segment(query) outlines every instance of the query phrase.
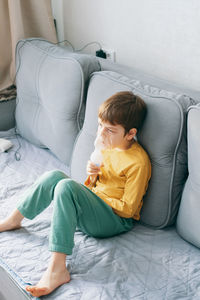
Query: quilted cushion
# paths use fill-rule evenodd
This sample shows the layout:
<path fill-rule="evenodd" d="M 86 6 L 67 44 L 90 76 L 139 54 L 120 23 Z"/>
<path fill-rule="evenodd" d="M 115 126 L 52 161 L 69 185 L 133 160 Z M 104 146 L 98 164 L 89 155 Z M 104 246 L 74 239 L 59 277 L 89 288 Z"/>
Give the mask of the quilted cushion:
<path fill-rule="evenodd" d="M 200 247 L 200 149 L 200 131 L 199 133 L 200 125 L 200 105 L 196 106 L 192 106 L 189 110 L 188 115 L 188 162 L 189 176 L 186 182 L 183 192 L 179 211 L 177 219 L 177 230 L 180 235 L 186 240 L 192 243 L 198 247 Z"/>
<path fill-rule="evenodd" d="M 148 114 L 142 130 L 138 136 L 139 141 L 150 155 L 152 166 L 152 176 L 148 190 L 144 200 L 144 206 L 142 210 L 141 220 L 146 224 L 153 226 L 157 228 L 161 228 L 173 223 L 175 219 L 184 183 L 187 177 L 187 153 L 186 140 L 185 136 L 186 132 L 185 112 L 189 106 L 193 102 L 189 97 L 146 85 L 139 81 L 130 79 L 117 73 L 108 71 L 94 73 L 90 81 L 87 99 L 86 112 L 84 124 L 75 146 L 72 158 L 71 169 L 71 176 L 82 183 L 85 179 L 86 167 L 86 163 L 93 149 L 93 144 L 98 124 L 97 123 L 98 108 L 100 104 L 113 94 L 119 91 L 130 90 L 144 99 L 148 108 Z"/>
<path fill-rule="evenodd" d="M 81 127 L 81 114 L 83 111 L 85 84 L 91 73 L 100 69 L 98 61 L 95 57 L 83 54 L 71 53 L 65 48 L 40 39 L 28 39 L 19 41 L 16 49 L 17 67 L 17 76 L 16 80 L 17 86 L 17 94 L 16 123 L 18 132 L 25 138 L 37 146 L 49 148 L 63 163 L 69 164 L 72 150 L 75 139 Z"/>

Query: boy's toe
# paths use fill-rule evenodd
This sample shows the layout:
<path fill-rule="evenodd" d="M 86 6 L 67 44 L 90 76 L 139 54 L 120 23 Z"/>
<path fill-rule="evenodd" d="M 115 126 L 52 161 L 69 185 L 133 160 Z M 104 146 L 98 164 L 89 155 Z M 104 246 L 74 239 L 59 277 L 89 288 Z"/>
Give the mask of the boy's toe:
<path fill-rule="evenodd" d="M 48 294 L 49 292 L 47 288 L 42 288 L 35 286 L 28 286 L 26 287 L 26 291 L 28 291 L 32 296 L 36 297 L 40 297 L 40 296 Z"/>

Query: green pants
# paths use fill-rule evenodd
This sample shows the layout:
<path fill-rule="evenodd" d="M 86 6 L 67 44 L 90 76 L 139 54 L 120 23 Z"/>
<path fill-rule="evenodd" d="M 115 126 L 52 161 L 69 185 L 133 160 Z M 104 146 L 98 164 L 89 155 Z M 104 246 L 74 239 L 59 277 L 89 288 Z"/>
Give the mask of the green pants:
<path fill-rule="evenodd" d="M 77 228 L 88 235 L 93 237 L 104 238 L 114 236 L 132 229 L 134 223 L 133 219 L 122 218 L 115 214 L 110 206 L 109 206 L 100 198 L 89 189 L 83 185 L 76 182 L 60 171 L 51 171 L 45 173 L 26 191 L 20 204 L 17 208 L 23 216 L 29 219 L 32 219 L 42 212 L 46 208 L 50 205 L 51 201 L 54 200 L 54 205 L 49 240 L 49 250 L 53 252 L 60 252 L 70 255 L 74 246 L 74 235 Z"/>

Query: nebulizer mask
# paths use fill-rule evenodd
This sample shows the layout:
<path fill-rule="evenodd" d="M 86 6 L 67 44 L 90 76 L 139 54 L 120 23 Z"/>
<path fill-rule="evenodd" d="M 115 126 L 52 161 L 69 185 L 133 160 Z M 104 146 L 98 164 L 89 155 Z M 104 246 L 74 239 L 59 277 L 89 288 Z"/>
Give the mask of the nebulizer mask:
<path fill-rule="evenodd" d="M 99 126 L 98 128 L 97 135 L 95 140 L 94 145 L 95 148 L 90 157 L 90 160 L 96 165 L 100 167 L 103 161 L 102 161 L 103 159 L 101 150 L 106 149 L 112 149 L 112 139 L 110 135 L 109 134 L 104 137 L 102 136 L 101 131 L 102 130 Z"/>
<path fill-rule="evenodd" d="M 103 138 L 101 134 L 101 130 L 99 129 L 98 129 L 96 138 L 94 144 L 94 146 L 95 148 L 90 157 L 90 159 L 95 165 L 99 167 L 101 166 L 103 162 L 103 158 L 102 151 L 104 149 L 111 149 L 112 147 L 112 140 L 110 136 L 106 137 L 106 144 L 104 139 L 103 141 Z M 91 180 L 94 181 L 96 180 L 97 175 L 91 175 Z"/>

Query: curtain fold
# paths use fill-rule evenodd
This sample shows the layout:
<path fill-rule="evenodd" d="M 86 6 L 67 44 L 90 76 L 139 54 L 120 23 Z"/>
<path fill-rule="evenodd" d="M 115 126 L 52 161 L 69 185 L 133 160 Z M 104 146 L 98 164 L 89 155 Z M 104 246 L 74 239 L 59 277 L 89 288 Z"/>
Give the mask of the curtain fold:
<path fill-rule="evenodd" d="M 15 48 L 17 43 L 20 39 L 32 37 L 40 37 L 55 43 L 57 42 L 56 32 L 53 18 L 52 13 L 51 0 L 0 0 L 0 91 L 4 90 L 10 86 L 14 83 L 15 75 Z"/>

